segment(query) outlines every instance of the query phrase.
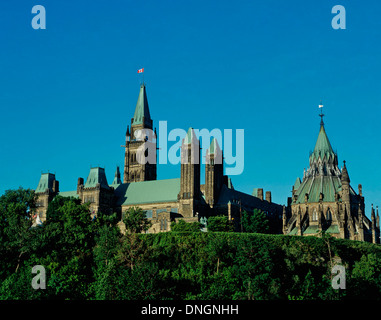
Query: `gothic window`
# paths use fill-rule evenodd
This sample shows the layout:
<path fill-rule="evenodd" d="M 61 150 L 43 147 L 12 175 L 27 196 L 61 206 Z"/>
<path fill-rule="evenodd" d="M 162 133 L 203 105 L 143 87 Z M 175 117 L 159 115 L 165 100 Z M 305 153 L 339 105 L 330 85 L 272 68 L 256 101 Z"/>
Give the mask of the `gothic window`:
<path fill-rule="evenodd" d="M 327 221 L 331 221 L 332 219 L 332 215 L 330 209 L 328 208 L 326 215 Z"/>
<path fill-rule="evenodd" d="M 317 213 L 316 208 L 314 208 L 312 216 L 312 221 L 317 221 Z"/>

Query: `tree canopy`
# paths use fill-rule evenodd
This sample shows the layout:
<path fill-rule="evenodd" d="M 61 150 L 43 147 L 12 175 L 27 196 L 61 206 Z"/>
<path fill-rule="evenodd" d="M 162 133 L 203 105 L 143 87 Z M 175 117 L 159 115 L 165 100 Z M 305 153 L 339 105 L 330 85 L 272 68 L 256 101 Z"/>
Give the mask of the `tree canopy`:
<path fill-rule="evenodd" d="M 132 300 L 149 299 L 290 299 L 294 300 L 311 299 L 381 299 L 381 246 L 368 243 L 332 238 L 326 235 L 321 238 L 277 235 L 243 232 L 199 232 L 199 225 L 179 221 L 174 228 L 194 230 L 187 232 L 168 232 L 156 234 L 136 233 L 148 227 L 143 209 L 130 210 L 130 231 L 123 235 L 118 228 L 117 214 L 109 215 L 100 213 L 92 220 L 88 205 L 73 198 L 57 198 L 50 203 L 48 219 L 40 226 L 32 227 L 32 219 L 35 209 L 35 193 L 31 190 L 8 190 L 0 199 L 0 299 L 69 299 L 73 300 L 98 299 L 128 299 Z M 346 269 L 346 290 L 333 289 L 331 285 L 332 277 L 332 261 L 338 261 Z M 46 289 L 33 289 L 31 285 L 33 277 L 32 268 L 37 265 L 42 266 L 46 269 Z"/>

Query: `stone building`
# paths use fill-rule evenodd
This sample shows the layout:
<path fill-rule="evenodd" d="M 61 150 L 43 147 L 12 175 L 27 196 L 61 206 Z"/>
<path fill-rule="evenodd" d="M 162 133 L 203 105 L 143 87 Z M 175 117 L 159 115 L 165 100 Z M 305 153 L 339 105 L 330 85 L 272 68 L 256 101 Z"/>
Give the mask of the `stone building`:
<path fill-rule="evenodd" d="M 193 128 L 189 128 L 181 146 L 181 161 L 180 178 L 157 180 L 156 148 L 156 130 L 153 130 L 153 120 L 151 119 L 146 90 L 146 86 L 142 83 L 131 124 L 127 128 L 124 146 L 125 150 L 123 174 L 123 180 L 118 166 L 113 180 L 110 185 L 107 180 L 104 168 L 97 167 L 91 168 L 85 183 L 83 178 L 78 178 L 77 190 L 61 192 L 55 174 L 49 173 L 42 174 L 36 190 L 38 197 L 38 205 L 37 212 L 40 220 L 45 222 L 48 203 L 57 195 L 81 199 L 82 203 L 89 202 L 91 214 L 96 215 L 99 211 L 108 213 L 117 212 L 122 221 L 124 213 L 130 208 L 137 206 L 146 211 L 146 216 L 152 221 L 152 227 L 147 231 L 153 233 L 169 231 L 171 222 L 181 218 L 189 222 L 212 215 L 223 214 L 234 220 L 238 231 L 242 210 L 252 210 L 256 208 L 263 210 L 268 216 L 275 232 L 281 233 L 282 223 L 282 206 L 271 202 L 271 193 L 266 191 L 266 199 L 261 194 L 256 191 L 251 195 L 235 190 L 229 177 L 224 175 L 223 160 L 223 153 L 218 144 L 217 140 L 213 138 L 206 153 L 207 159 L 205 166 L 205 184 L 201 184 L 200 144 Z M 139 158 L 142 154 L 148 161 L 144 162 Z"/>
<path fill-rule="evenodd" d="M 347 167 L 345 160 L 341 170 L 338 166 L 338 156 L 333 150 L 325 130 L 323 119 L 324 114 L 321 114 L 320 129 L 315 147 L 309 158 L 309 168 L 303 172 L 303 179 L 297 178 L 292 188 L 292 198 L 289 198 L 287 210 L 283 210 L 283 233 L 288 235 L 317 236 L 323 231 L 335 237 L 340 238 L 380 243 L 380 233 L 378 207 L 377 209 L 377 218 L 372 204 L 371 213 L 371 220 L 366 217 L 364 199 L 361 185 L 358 186 L 358 194 L 351 186 Z"/>

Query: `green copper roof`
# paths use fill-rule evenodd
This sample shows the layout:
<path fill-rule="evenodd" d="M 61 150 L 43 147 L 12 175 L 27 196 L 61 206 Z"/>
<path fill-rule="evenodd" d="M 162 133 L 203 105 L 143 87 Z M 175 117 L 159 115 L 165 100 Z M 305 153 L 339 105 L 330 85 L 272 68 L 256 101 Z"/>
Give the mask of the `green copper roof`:
<path fill-rule="evenodd" d="M 315 203 L 319 202 L 320 194 L 321 192 L 324 195 L 323 202 L 335 202 L 335 193 L 341 190 L 341 182 L 339 177 L 335 176 L 317 176 L 313 177 L 309 177 L 305 179 L 296 191 L 296 195 L 298 195 L 297 201 L 293 203 L 301 204 L 299 203 L 305 203 L 305 194 L 308 193 L 308 203 Z"/>
<path fill-rule="evenodd" d="M 57 194 L 63 197 L 70 197 L 79 198 L 79 197 L 76 190 L 74 191 L 70 191 L 60 192 Z"/>
<path fill-rule="evenodd" d="M 133 119 L 132 125 L 141 124 L 143 124 L 143 116 L 146 123 L 149 124 L 149 120 L 151 120 L 148 103 L 146 92 L 146 89 L 144 84 L 143 83 L 140 87 L 140 89 L 139 96 L 137 102 Z"/>
<path fill-rule="evenodd" d="M 309 226 L 304 230 L 303 234 L 315 234 L 319 232 L 320 230 L 318 226 L 316 225 L 311 225 L 313 226 Z"/>
<path fill-rule="evenodd" d="M 137 182 L 121 184 L 115 188 L 115 194 L 117 198 L 117 205 L 136 205 L 149 203 L 153 203 L 174 202 L 178 200 L 177 197 L 180 190 L 180 178 L 159 180 Z"/>
<path fill-rule="evenodd" d="M 315 235 L 321 231 L 317 225 L 310 225 L 303 231 L 303 235 Z M 339 230 L 338 225 L 331 225 L 325 230 L 323 230 L 327 233 L 340 233 Z M 298 230 L 299 228 L 295 226 L 288 234 L 289 235 L 297 235 Z"/>
<path fill-rule="evenodd" d="M 188 130 L 188 131 L 184 139 L 184 144 L 188 144 L 188 145 L 192 143 L 197 143 L 198 140 L 193 128 L 191 126 Z"/>
<path fill-rule="evenodd" d="M 338 225 L 331 225 L 326 231 L 326 233 L 340 233 Z"/>
<path fill-rule="evenodd" d="M 322 160 L 325 156 L 328 160 L 329 157 L 334 157 L 335 155 L 325 131 L 324 125 L 321 125 L 317 141 L 313 152 L 311 156 L 315 157 L 317 160 L 320 156 Z"/>
<path fill-rule="evenodd" d="M 294 190 L 297 190 L 301 184 L 301 181 L 299 177 L 298 177 L 295 182 L 294 185 Z"/>
<path fill-rule="evenodd" d="M 49 173 L 43 173 L 41 175 L 39 183 L 35 191 L 37 193 L 45 192 L 47 190 L 45 189 L 49 189 L 51 192 L 53 187 L 53 182 L 55 179 L 55 174 Z"/>
<path fill-rule="evenodd" d="M 110 189 L 109 185 L 108 185 L 106 177 L 104 168 L 96 167 L 95 168 L 91 168 L 85 184 L 83 188 L 92 188 L 96 187 L 98 183 L 99 183 L 101 187 L 106 189 Z"/>
<path fill-rule="evenodd" d="M 122 183 L 120 176 L 120 173 L 119 166 L 117 166 L 114 179 L 111 186 L 115 187 L 114 188 L 118 185 Z"/>
<path fill-rule="evenodd" d="M 241 204 L 243 208 L 247 208 L 251 210 L 255 208 L 261 209 L 263 211 L 267 212 L 271 212 L 281 214 L 283 209 L 282 206 L 275 203 L 271 203 L 267 201 L 263 201 L 256 197 L 239 191 L 231 188 L 223 184 L 220 191 L 220 195 L 218 199 L 217 205 L 222 206 L 226 205 L 230 203 L 237 205 Z"/>
<path fill-rule="evenodd" d="M 221 149 L 220 148 L 217 140 L 215 139 L 217 138 L 213 138 L 211 142 L 210 146 L 208 150 L 209 154 L 214 154 L 220 152 Z"/>

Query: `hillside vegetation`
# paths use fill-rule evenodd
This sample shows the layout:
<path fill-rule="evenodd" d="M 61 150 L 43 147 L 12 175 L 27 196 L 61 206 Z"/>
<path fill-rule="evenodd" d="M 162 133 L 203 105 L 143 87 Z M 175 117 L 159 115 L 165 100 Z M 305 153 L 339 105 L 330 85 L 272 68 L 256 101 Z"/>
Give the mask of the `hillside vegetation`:
<path fill-rule="evenodd" d="M 119 220 L 114 216 L 98 215 L 97 219 L 91 219 L 87 205 L 82 205 L 75 199 L 57 198 L 49 208 L 47 221 L 40 227 L 31 227 L 33 193 L 22 189 L 8 192 L 0 198 L 0 299 L 204 299 L 381 299 L 381 246 L 355 241 L 333 239 L 326 236 L 319 238 L 250 233 L 222 232 L 171 232 L 156 234 L 144 234 L 132 233 L 121 235 L 116 224 Z M 331 267 L 338 263 L 345 267 L 346 290 L 333 289 L 331 285 Z M 42 265 L 46 271 L 46 289 L 33 289 L 31 283 L 36 274 L 31 272 L 34 265 Z"/>

